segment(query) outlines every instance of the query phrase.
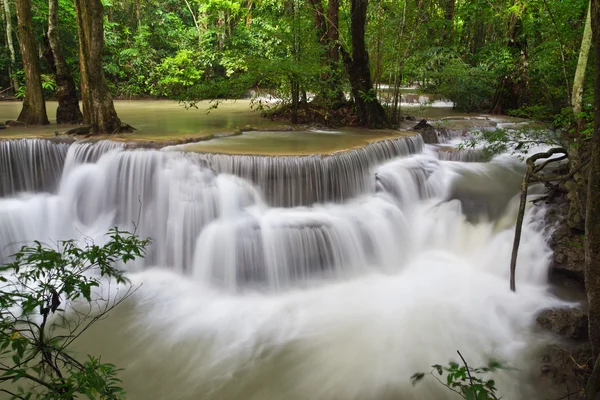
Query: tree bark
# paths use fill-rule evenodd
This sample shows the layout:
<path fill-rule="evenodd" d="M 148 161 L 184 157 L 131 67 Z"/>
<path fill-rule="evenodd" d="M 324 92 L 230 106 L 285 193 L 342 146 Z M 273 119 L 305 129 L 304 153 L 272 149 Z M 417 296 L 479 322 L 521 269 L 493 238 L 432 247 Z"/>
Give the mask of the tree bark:
<path fill-rule="evenodd" d="M 317 95 L 317 101 L 323 101 L 328 104 L 334 104 L 343 100 L 344 96 L 341 87 L 341 82 L 339 70 L 339 46 L 338 42 L 339 38 L 339 0 L 329 0 L 326 12 L 321 0 L 309 0 L 313 12 L 313 16 L 318 42 L 323 47 L 322 66 L 329 66 L 329 71 L 322 74 L 321 78 L 323 82 L 323 90 Z"/>
<path fill-rule="evenodd" d="M 309 0 L 313 11 L 313 17 L 318 38 L 318 42 L 325 48 L 328 46 L 327 23 L 325 16 L 325 13 L 322 1 L 320 0 Z"/>
<path fill-rule="evenodd" d="M 23 103 L 22 109 L 17 120 L 25 123 L 29 125 L 40 125 L 49 124 L 47 116 L 45 103 L 42 90 L 40 64 L 33 32 L 30 0 L 17 0 L 17 14 L 19 39 L 21 51 L 25 78 L 26 92 Z"/>
<path fill-rule="evenodd" d="M 366 16 L 368 4 L 368 0 L 351 0 L 350 15 L 351 13 L 351 25 L 352 57 L 345 49 L 340 48 L 349 77 L 350 82 L 355 103 L 356 115 L 360 125 L 371 128 L 382 128 L 387 126 L 387 117 L 385 111 L 379 102 L 372 84 L 369 63 L 369 58 L 365 43 L 365 34 Z"/>
<path fill-rule="evenodd" d="M 592 151 L 588 183 L 585 229 L 585 277 L 586 289 L 589 306 L 589 334 L 594 360 L 600 356 L 600 55 L 600 18 L 600 0 L 591 0 L 591 19 L 593 34 L 593 41 L 596 53 L 594 117 L 594 128 L 591 141 Z"/>
<path fill-rule="evenodd" d="M 11 63 L 9 67 L 9 72 L 14 91 L 15 93 L 19 90 L 20 86 L 18 78 L 16 74 L 16 55 L 13 42 L 12 31 L 13 30 L 12 26 L 10 6 L 8 0 L 3 0 L 5 20 L 6 36 L 7 46 L 9 50 L 10 58 Z"/>
<path fill-rule="evenodd" d="M 328 5 L 328 23 L 327 36 L 329 44 L 329 53 L 330 61 L 337 66 L 339 59 L 339 46 L 338 42 L 339 38 L 339 7 L 340 5 L 339 0 L 329 0 Z"/>
<path fill-rule="evenodd" d="M 104 48 L 103 7 L 100 0 L 75 0 L 79 41 L 79 56 L 84 124 L 90 125 L 90 134 L 110 134 L 119 132 L 121 128 L 121 122 L 117 115 L 106 81 L 102 65 L 102 57 Z"/>
<path fill-rule="evenodd" d="M 58 0 L 49 0 L 48 33 L 48 40 L 52 55 L 56 86 L 56 97 L 58 101 L 58 106 L 56 114 L 56 119 L 58 124 L 79 124 L 83 122 L 83 116 L 80 110 L 77 95 L 76 87 L 72 76 L 63 54 L 59 37 L 58 22 Z"/>
<path fill-rule="evenodd" d="M 455 0 L 446 0 L 446 6 L 444 11 L 444 15 L 446 22 L 443 32 L 443 36 L 442 41 L 445 42 L 451 37 L 454 28 L 453 23 L 454 18 L 455 14 Z"/>
<path fill-rule="evenodd" d="M 591 21 L 591 0 L 587 14 L 577 66 L 573 83 L 572 97 L 571 102 L 574 115 L 578 128 L 581 128 L 583 123 L 582 118 L 579 116 L 582 110 L 585 75 L 592 40 Z"/>

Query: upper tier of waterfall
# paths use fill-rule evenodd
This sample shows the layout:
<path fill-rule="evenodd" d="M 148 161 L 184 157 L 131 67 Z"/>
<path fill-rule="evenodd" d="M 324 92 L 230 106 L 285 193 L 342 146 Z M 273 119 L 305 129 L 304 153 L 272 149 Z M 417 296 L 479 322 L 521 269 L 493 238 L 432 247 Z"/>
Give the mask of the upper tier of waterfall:
<path fill-rule="evenodd" d="M 280 287 L 330 276 L 339 277 L 365 273 L 365 267 L 389 273 L 402 265 L 421 249 L 430 245 L 440 229 L 468 225 L 467 220 L 500 218 L 517 191 L 520 174 L 517 162 L 470 164 L 448 162 L 431 148 L 425 149 L 420 135 L 403 135 L 373 141 L 360 148 L 326 155 L 290 156 L 268 156 L 180 152 L 178 146 L 161 150 L 127 149 L 123 143 L 110 141 L 63 143 L 28 139 L 0 142 L 0 149 L 11 155 L 12 169 L 1 177 L 8 197 L 0 201 L 0 241 L 4 260 L 22 244 L 35 239 L 50 240 L 73 238 L 84 235 L 101 240 L 98 235 L 116 225 L 153 238 L 154 242 L 146 258 L 137 266 L 166 265 L 202 281 L 210 281 L 233 289 L 251 286 Z M 428 226 L 417 221 L 428 220 L 419 204 L 438 204 L 434 208 L 454 210 L 440 213 L 436 225 Z M 56 161 L 54 165 L 42 169 L 51 179 L 37 179 L 40 158 Z M 30 192 L 17 194 L 19 186 L 9 185 L 17 181 Z M 489 176 L 496 174 L 498 185 L 488 184 Z M 30 193 L 46 190 L 46 195 Z"/>

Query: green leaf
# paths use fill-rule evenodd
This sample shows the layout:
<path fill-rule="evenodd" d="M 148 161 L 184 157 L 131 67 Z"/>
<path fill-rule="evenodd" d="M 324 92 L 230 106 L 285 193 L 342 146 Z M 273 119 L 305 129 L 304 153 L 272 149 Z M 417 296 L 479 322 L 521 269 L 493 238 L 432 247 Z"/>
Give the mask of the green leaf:
<path fill-rule="evenodd" d="M 424 378 L 425 374 L 423 373 L 416 373 L 411 376 L 411 381 L 413 386 L 415 385 Z"/>

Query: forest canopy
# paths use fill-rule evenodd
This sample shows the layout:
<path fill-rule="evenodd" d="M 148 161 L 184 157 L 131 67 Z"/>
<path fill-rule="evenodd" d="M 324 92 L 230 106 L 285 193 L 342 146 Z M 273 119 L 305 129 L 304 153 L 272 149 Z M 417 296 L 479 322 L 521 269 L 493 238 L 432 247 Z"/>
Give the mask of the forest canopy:
<path fill-rule="evenodd" d="M 260 90 L 286 102 L 314 96 L 330 105 L 341 99 L 342 93 L 350 93 L 353 73 L 349 67 L 367 63 L 371 87 L 357 89 L 353 96 L 368 103 L 377 91 L 380 102 L 388 106 L 388 116 L 394 123 L 400 87 L 414 86 L 452 101 L 457 109 L 468 111 L 490 111 L 552 121 L 569 103 L 589 3 L 585 0 L 550 1 L 546 0 L 354 0 L 350 1 L 284 0 L 104 0 L 103 5 L 104 31 L 103 70 L 111 95 L 116 98 L 165 98 L 187 101 L 245 97 Z M 25 93 L 23 60 L 18 48 L 16 0 L 3 0 L 4 29 L 0 46 L 0 84 L 3 96 L 23 97 Z M 48 21 L 50 1 L 30 0 L 34 35 L 41 61 L 41 82 L 44 98 L 49 99 L 56 97 L 57 83 L 52 65 Z M 75 86 L 80 87 L 78 31 L 76 9 L 73 0 L 57 0 L 59 34 L 65 61 L 74 78 Z M 584 87 L 584 112 L 591 112 L 592 86 L 589 81 Z M 363 37 L 366 54 L 355 54 L 358 35 Z M 365 12 L 363 31 L 359 32 L 360 18 L 352 18 Z M 594 77 L 591 72 L 585 75 L 590 81 Z"/>

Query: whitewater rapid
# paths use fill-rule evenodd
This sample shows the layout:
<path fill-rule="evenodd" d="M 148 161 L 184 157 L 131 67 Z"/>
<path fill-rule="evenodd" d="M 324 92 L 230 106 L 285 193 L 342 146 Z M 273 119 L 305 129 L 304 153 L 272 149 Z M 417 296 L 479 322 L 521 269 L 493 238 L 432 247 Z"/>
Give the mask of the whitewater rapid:
<path fill-rule="evenodd" d="M 409 381 L 413 372 L 429 372 L 431 365 L 456 360 L 459 349 L 472 366 L 481 366 L 492 357 L 514 368 L 494 375 L 504 399 L 542 399 L 534 380 L 538 373 L 537 351 L 548 339 L 535 331 L 535 316 L 543 309 L 563 304 L 548 292 L 547 274 L 551 256 L 541 207 L 528 207 L 517 267 L 517 294 L 509 291 L 508 276 L 521 166 L 517 159 L 502 157 L 485 164 L 443 161 L 434 150 L 421 144 L 404 152 L 398 144 L 384 156 L 356 155 L 367 160 L 327 161 L 337 169 L 357 168 L 343 181 L 352 186 L 351 198 L 338 198 L 344 190 L 324 184 L 321 195 L 337 202 L 299 207 L 271 207 L 260 186 L 245 178 L 217 172 L 209 159 L 173 150 L 127 150 L 118 144 L 71 144 L 61 166 L 63 172 L 54 190 L 13 194 L 0 200 L 0 243 L 4 257 L 27 241 L 89 237 L 101 243 L 107 230 L 115 225 L 154 238 L 147 258 L 130 267 L 128 275 L 138 290 L 109 316 L 80 339 L 75 350 L 99 355 L 122 368 L 125 388 L 130 399 L 217 400 L 317 399 L 328 400 L 447 399 L 452 395 L 430 377 L 414 388 Z M 280 181 L 268 179 L 272 193 L 290 192 L 289 186 L 306 182 L 306 169 L 300 168 Z M 270 168 L 283 172 L 288 164 L 316 166 L 319 160 L 289 160 Z M 230 163 L 260 169 L 268 160 L 236 160 Z M 315 181 L 332 172 L 328 170 L 311 175 Z"/>

